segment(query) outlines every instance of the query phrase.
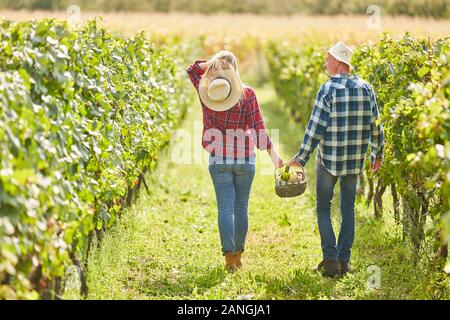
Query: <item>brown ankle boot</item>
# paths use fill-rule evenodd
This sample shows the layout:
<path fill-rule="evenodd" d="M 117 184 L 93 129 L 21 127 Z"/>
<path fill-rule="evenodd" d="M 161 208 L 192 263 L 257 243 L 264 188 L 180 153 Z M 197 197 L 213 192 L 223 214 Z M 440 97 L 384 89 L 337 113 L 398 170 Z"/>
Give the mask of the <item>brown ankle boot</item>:
<path fill-rule="evenodd" d="M 236 257 L 233 253 L 229 252 L 228 251 L 225 255 L 225 268 L 228 272 L 232 272 L 236 270 Z"/>
<path fill-rule="evenodd" d="M 244 251 L 240 250 L 236 252 L 236 268 L 242 268 L 242 266 L 241 257 L 243 252 Z"/>

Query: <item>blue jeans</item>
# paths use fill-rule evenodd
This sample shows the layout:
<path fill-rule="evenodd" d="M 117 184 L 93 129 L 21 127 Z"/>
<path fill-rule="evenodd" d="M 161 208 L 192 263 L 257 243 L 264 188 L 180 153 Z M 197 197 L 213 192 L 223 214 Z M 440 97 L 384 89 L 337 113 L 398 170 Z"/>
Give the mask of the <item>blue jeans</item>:
<path fill-rule="evenodd" d="M 210 156 L 209 172 L 211 176 L 215 191 L 218 208 L 218 219 L 219 231 L 223 255 L 228 252 L 234 253 L 240 250 L 244 251 L 245 241 L 248 229 L 248 206 L 251 186 L 255 175 L 255 168 L 254 157 L 245 163 L 217 163 L 211 160 Z"/>
<path fill-rule="evenodd" d="M 331 175 L 320 163 L 317 167 L 317 179 L 316 190 L 317 196 L 316 201 L 317 217 L 321 241 L 323 255 L 323 259 L 345 261 L 349 261 L 351 256 L 351 250 L 354 238 L 355 218 L 355 212 L 354 207 L 356 195 L 357 174 L 338 177 Z M 338 178 L 340 181 L 340 205 L 342 220 L 337 244 L 336 248 L 336 240 L 331 221 L 331 204 L 333 196 L 333 190 Z"/>

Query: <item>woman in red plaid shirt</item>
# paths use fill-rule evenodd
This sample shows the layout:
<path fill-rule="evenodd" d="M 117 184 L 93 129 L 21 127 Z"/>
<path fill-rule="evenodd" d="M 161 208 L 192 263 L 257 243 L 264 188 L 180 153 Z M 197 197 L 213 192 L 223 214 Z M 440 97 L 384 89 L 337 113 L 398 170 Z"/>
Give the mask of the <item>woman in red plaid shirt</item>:
<path fill-rule="evenodd" d="M 203 124 L 202 145 L 209 154 L 209 169 L 215 190 L 218 207 L 218 220 L 222 251 L 225 258 L 225 268 L 230 272 L 242 266 L 241 257 L 243 251 L 248 228 L 248 206 L 250 191 L 255 173 L 255 146 L 261 150 L 267 150 L 276 169 L 281 167 L 283 162 L 274 148 L 267 132 L 254 90 L 249 86 L 242 84 L 238 71 L 237 60 L 231 52 L 221 51 L 208 61 L 198 60 L 187 68 L 187 72 L 199 96 L 203 114 Z"/>

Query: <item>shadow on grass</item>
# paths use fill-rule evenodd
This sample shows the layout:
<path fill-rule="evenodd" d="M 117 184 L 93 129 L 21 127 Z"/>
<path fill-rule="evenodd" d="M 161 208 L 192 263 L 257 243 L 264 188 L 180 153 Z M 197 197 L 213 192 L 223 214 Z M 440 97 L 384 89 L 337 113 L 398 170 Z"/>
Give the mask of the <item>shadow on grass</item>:
<path fill-rule="evenodd" d="M 301 268 L 290 270 L 288 277 L 275 277 L 269 274 L 257 275 L 253 277 L 258 281 L 265 284 L 266 293 L 260 299 L 359 299 L 363 300 L 384 299 L 449 299 L 449 289 L 443 272 L 430 263 L 428 257 L 424 256 L 422 260 L 415 260 L 413 255 L 407 243 L 402 240 L 401 234 L 392 229 L 388 228 L 382 222 L 366 216 L 358 217 L 358 223 L 352 257 L 352 272 L 346 275 L 333 278 L 327 278 L 312 270 Z"/>
<path fill-rule="evenodd" d="M 315 299 L 326 298 L 332 293 L 336 280 L 334 279 L 323 277 L 317 272 L 305 269 L 296 269 L 291 271 L 291 276 L 287 279 L 274 278 L 268 275 L 259 276 L 255 277 L 258 281 L 266 283 L 266 295 L 259 298 L 263 299 L 273 299 L 294 300 Z"/>
<path fill-rule="evenodd" d="M 179 276 L 173 276 L 169 274 L 165 274 L 155 279 L 154 277 L 141 279 L 136 279 L 132 282 L 128 282 L 126 286 L 130 287 L 144 295 L 150 298 L 162 298 L 164 299 L 172 297 L 176 298 L 195 299 L 195 295 L 200 295 L 223 282 L 227 276 L 226 271 L 221 267 L 209 269 L 195 270 L 191 272 L 185 272 Z"/>

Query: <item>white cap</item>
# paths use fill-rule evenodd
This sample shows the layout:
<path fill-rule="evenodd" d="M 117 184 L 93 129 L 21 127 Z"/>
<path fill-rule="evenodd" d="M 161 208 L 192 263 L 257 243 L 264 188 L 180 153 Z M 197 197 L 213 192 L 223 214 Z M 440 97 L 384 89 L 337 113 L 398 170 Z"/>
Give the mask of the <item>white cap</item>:
<path fill-rule="evenodd" d="M 328 50 L 328 51 L 333 57 L 339 61 L 343 62 L 352 67 L 350 63 L 352 58 L 353 50 L 343 42 L 341 41 Z"/>

